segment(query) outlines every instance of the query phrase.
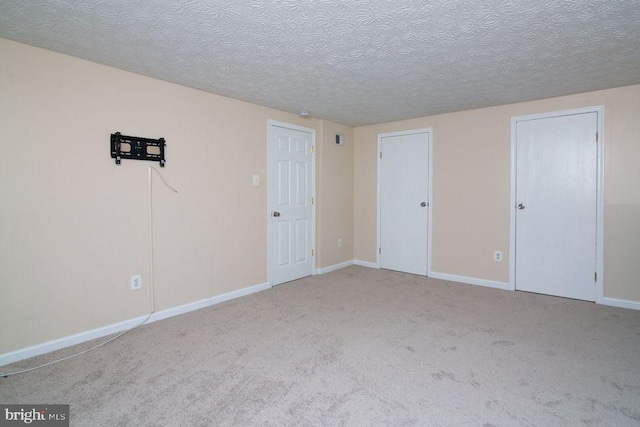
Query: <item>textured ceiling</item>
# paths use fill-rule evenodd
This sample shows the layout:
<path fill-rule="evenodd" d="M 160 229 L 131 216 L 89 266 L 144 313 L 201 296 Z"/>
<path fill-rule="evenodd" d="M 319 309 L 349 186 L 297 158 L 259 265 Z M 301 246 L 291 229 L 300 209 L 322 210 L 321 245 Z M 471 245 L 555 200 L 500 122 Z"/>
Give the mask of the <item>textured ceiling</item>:
<path fill-rule="evenodd" d="M 65 0 L 12 0 L 0 2 L 0 37 L 64 53 L 133 72 L 291 112 L 309 110 L 313 116 L 351 125 L 362 125 L 640 83 L 640 0 L 433 0 L 388 1 L 384 0 L 278 0 L 246 1 L 184 0 Z"/>

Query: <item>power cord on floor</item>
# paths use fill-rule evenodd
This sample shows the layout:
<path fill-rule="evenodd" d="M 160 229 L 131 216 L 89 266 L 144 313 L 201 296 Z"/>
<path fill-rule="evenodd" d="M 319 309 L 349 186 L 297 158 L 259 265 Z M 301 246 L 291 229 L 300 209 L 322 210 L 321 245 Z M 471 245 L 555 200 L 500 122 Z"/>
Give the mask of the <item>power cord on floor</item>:
<path fill-rule="evenodd" d="M 7 377 L 28 372 L 42 368 L 67 360 L 71 359 L 86 353 L 90 352 L 111 342 L 119 338 L 129 332 L 133 330 L 138 328 L 146 323 L 150 318 L 153 313 L 150 313 L 143 321 L 136 325 L 103 342 L 88 349 L 82 351 L 57 360 L 53 361 L 37 366 L 8 373 L 0 372 L 0 377 Z"/>

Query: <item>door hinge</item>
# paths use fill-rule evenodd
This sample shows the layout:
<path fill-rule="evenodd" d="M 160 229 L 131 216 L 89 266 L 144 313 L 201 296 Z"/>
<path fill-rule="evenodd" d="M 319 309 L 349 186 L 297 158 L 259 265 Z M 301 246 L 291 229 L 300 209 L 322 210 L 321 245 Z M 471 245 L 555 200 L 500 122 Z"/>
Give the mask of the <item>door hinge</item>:
<path fill-rule="evenodd" d="M 594 273 L 594 281 L 597 282 L 597 273 L 598 272 Z"/>
<path fill-rule="evenodd" d="M 381 248 L 379 248 L 379 254 L 381 254 Z"/>
<path fill-rule="evenodd" d="M 597 131 L 596 136 L 596 142 L 598 142 L 599 134 Z"/>
<path fill-rule="evenodd" d="M 379 158 L 382 159 L 382 152 L 379 153 Z"/>
<path fill-rule="evenodd" d="M 314 256 L 314 249 L 311 249 L 311 256 Z"/>
<path fill-rule="evenodd" d="M 311 205 L 315 204 L 314 203 L 314 199 L 315 198 L 311 197 Z"/>
<path fill-rule="evenodd" d="M 313 145 L 311 145 L 311 153 L 314 153 L 315 151 L 315 149 Z"/>

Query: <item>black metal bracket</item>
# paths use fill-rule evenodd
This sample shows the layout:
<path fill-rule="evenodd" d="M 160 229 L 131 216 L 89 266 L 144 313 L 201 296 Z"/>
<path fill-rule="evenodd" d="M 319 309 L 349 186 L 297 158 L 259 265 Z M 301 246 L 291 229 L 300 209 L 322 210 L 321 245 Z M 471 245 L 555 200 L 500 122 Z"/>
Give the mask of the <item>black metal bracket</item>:
<path fill-rule="evenodd" d="M 121 159 L 145 160 L 154 161 L 159 161 L 161 167 L 165 167 L 165 149 L 166 143 L 164 138 L 157 139 L 153 139 L 123 135 L 119 132 L 111 134 L 110 144 L 111 148 L 111 158 L 114 158 L 117 165 L 121 164 Z"/>

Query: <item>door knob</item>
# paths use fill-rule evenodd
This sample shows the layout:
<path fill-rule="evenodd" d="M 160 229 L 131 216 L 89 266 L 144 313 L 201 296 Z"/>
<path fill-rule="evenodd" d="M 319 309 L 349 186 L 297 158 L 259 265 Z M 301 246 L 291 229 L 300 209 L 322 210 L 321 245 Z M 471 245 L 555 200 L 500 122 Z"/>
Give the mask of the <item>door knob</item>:
<path fill-rule="evenodd" d="M 279 217 L 280 215 L 280 213 L 276 211 L 274 211 L 273 214 L 274 217 Z"/>
<path fill-rule="evenodd" d="M 426 205 L 426 202 L 421 202 L 420 206 L 422 207 L 426 207 L 427 203 Z"/>
<path fill-rule="evenodd" d="M 520 204 L 519 203 L 517 207 L 519 210 L 523 210 L 525 209 L 525 205 L 521 203 Z"/>

